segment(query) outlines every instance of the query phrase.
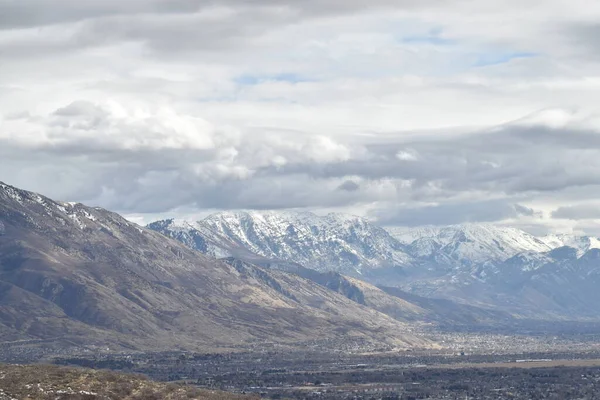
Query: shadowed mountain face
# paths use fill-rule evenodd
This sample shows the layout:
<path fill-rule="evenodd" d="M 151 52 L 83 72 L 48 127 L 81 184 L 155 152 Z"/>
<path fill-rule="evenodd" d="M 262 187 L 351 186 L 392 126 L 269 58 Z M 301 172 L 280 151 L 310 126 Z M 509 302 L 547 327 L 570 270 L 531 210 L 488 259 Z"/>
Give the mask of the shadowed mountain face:
<path fill-rule="evenodd" d="M 327 339 L 343 342 L 357 340 L 403 347 L 429 347 L 431 343 L 413 334 L 411 327 L 304 278 L 280 271 L 265 270 L 252 265 L 232 265 L 201 254 L 152 230 L 140 227 L 111 212 L 78 204 L 62 203 L 0 183 L 0 333 L 3 340 L 60 338 L 83 344 L 97 344 L 145 349 L 196 349 L 233 348 L 266 341 L 288 344 Z"/>
<path fill-rule="evenodd" d="M 378 311 L 402 322 L 430 328 L 447 330 L 498 329 L 510 330 L 516 328 L 520 328 L 520 321 L 508 313 L 487 308 L 476 307 L 442 299 L 431 299 L 408 293 L 397 288 L 383 286 L 379 287 L 358 279 L 342 275 L 336 272 L 320 272 L 295 264 L 277 264 L 276 268 L 283 268 L 287 271 L 307 279 L 342 295 L 355 302 Z M 236 258 L 230 257 L 223 260 L 240 270 L 247 268 L 253 268 L 253 265 Z M 268 260 L 263 260 L 264 265 L 268 265 Z"/>

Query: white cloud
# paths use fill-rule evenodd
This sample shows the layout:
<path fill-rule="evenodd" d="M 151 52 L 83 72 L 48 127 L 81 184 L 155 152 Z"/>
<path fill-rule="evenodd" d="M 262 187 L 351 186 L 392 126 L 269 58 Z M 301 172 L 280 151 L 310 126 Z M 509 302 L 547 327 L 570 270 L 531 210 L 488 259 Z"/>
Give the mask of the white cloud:
<path fill-rule="evenodd" d="M 216 147 L 216 137 L 226 135 L 226 132 L 218 132 L 212 125 L 201 119 L 178 114 L 165 107 L 156 109 L 128 108 L 116 102 L 110 102 L 103 105 L 94 104 L 86 101 L 76 101 L 58 109 L 49 115 L 36 116 L 25 114 L 0 121 L 0 138 L 28 147 L 43 147 L 78 146 L 82 149 L 96 150 L 112 148 L 133 151 L 143 149 L 211 149 Z"/>
<path fill-rule="evenodd" d="M 566 229 L 578 220 L 551 219 L 552 212 L 577 201 L 593 201 L 598 196 L 600 147 L 600 83 L 598 45 L 600 5 L 589 0 L 553 0 L 476 2 L 468 1 L 314 0 L 303 2 L 220 0 L 208 4 L 200 0 L 71 1 L 0 1 L 0 180 L 69 200 L 82 200 L 131 213 L 193 212 L 230 207 L 338 209 L 374 215 L 406 215 L 405 210 L 424 216 L 435 203 L 440 222 L 452 214 L 530 226 Z M 543 219 L 517 210 L 543 210 Z M 465 211 L 470 204 L 477 212 Z"/>
<path fill-rule="evenodd" d="M 406 150 L 400 150 L 396 155 L 396 156 L 399 160 L 406 161 L 417 161 L 418 159 L 418 155 L 414 150 L 410 149 Z"/>

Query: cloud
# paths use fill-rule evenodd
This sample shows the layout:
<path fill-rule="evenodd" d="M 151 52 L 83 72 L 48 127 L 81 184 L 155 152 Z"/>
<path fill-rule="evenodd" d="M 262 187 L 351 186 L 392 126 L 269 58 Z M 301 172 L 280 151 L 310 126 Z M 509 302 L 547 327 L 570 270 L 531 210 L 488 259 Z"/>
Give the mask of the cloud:
<path fill-rule="evenodd" d="M 346 191 L 350 192 L 354 192 L 360 189 L 360 185 L 357 183 L 353 181 L 349 180 L 347 180 L 338 187 L 338 190 Z"/>
<path fill-rule="evenodd" d="M 586 23 L 573 23 L 569 24 L 564 28 L 567 32 L 567 38 L 570 39 L 571 45 L 576 49 L 582 53 L 585 53 L 588 57 L 592 57 L 596 58 L 600 47 L 597 38 L 600 33 L 600 24 L 595 21 L 590 21 Z"/>
<path fill-rule="evenodd" d="M 439 3 L 439 0 L 416 1 L 412 0 L 395 1 L 389 0 L 378 0 L 367 3 L 361 0 L 342 1 L 336 0 L 313 0 L 300 3 L 288 1 L 258 0 L 254 1 L 236 0 L 218 0 L 209 2 L 202 0 L 132 0 L 125 3 L 114 0 L 89 0 L 84 3 L 75 4 L 67 0 L 56 0 L 51 4 L 43 0 L 33 0 L 26 2 L 15 2 L 11 0 L 0 0 L 0 28 L 9 29 L 66 23 L 97 18 L 120 16 L 136 16 L 148 14 L 163 15 L 193 14 L 216 9 L 224 8 L 234 10 L 242 10 L 265 9 L 270 10 L 275 16 L 289 14 L 306 17 L 322 17 L 326 15 L 336 15 L 355 12 L 363 10 L 371 10 L 381 7 L 401 9 Z"/>
<path fill-rule="evenodd" d="M 495 221 L 545 229 L 568 229 L 596 214 L 579 204 L 593 204 L 600 189 L 600 84 L 595 36 L 600 6 L 592 1 L 497 2 L 386 0 L 365 1 L 181 0 L 84 1 L 0 1 L 0 179 L 65 200 L 83 201 L 131 214 L 169 214 L 173 209 L 199 213 L 207 209 L 254 208 L 301 208 L 332 211 L 347 210 L 373 216 L 386 223 L 455 223 L 467 221 Z"/>
<path fill-rule="evenodd" d="M 371 215 L 379 223 L 385 226 L 410 226 L 433 225 L 447 225 L 458 224 L 468 222 L 494 222 L 519 217 L 520 211 L 515 205 L 503 199 L 494 200 L 455 202 L 437 205 L 418 207 L 399 207 L 396 209 L 389 209 L 379 210 Z"/>
<path fill-rule="evenodd" d="M 68 199 L 91 202 L 121 211 L 143 213 L 162 213 L 184 206 L 201 209 L 230 208 L 280 209 L 285 208 L 329 208 L 381 204 L 368 212 L 383 223 L 411 225 L 499 221 L 518 218 L 542 218 L 542 212 L 519 203 L 534 200 L 544 192 L 567 193 L 573 189 L 600 184 L 600 177 L 597 173 L 600 148 L 599 134 L 591 130 L 570 129 L 568 124 L 561 130 L 518 123 L 487 130 L 441 137 L 427 134 L 381 144 L 381 139 L 357 136 L 343 144 L 331 137 L 304 132 L 271 129 L 245 130 L 218 128 L 206 121 L 165 108 L 153 110 L 126 106 L 113 102 L 102 104 L 76 100 L 45 115 L 19 114 L 1 122 L 0 138 L 7 162 L 5 169 L 14 169 L 13 179 L 28 181 L 33 176 L 52 185 L 38 184 L 44 192 Z M 564 209 L 553 213 L 554 218 L 564 218 Z M 58 184 L 51 178 L 59 170 Z M 35 158 L 35 164 L 24 161 Z M 573 123 L 582 126 L 577 118 Z"/>
<path fill-rule="evenodd" d="M 543 213 L 532 208 L 528 207 L 518 204 L 514 204 L 514 209 L 518 216 L 537 217 L 539 218 L 543 217 Z"/>
<path fill-rule="evenodd" d="M 120 104 L 112 102 L 102 106 L 85 101 L 76 101 L 54 111 L 51 115 L 34 117 L 24 114 L 23 118 L 12 119 L 0 125 L 3 129 L 0 138 L 11 139 L 27 147 L 51 148 L 55 151 L 95 152 L 104 150 L 108 151 L 118 149 L 128 150 L 159 149 L 215 149 L 217 133 L 211 125 L 202 119 L 179 115 L 166 108 L 156 110 L 128 109 Z M 220 137 L 225 136 L 227 132 L 219 132 Z"/>
<path fill-rule="evenodd" d="M 596 221 L 589 221 L 585 220 L 576 223 L 573 228 L 573 232 L 577 234 L 593 236 L 600 239 L 600 223 Z"/>
<path fill-rule="evenodd" d="M 349 159 L 351 150 L 328 137 L 300 132 L 258 132 L 241 134 L 234 130 L 217 129 L 205 121 L 179 114 L 168 108 L 153 110 L 132 108 L 116 103 L 100 105 L 77 100 L 46 115 L 23 114 L 0 122 L 0 153 L 6 162 L 3 169 L 7 175 L 12 175 L 13 184 L 38 174 L 39 190 L 60 198 L 91 202 L 122 211 L 161 212 L 184 205 L 194 205 L 201 208 L 232 207 L 271 208 L 304 207 L 308 205 L 336 206 L 336 200 L 326 196 L 340 186 L 345 187 L 341 179 L 319 181 L 305 175 L 277 177 L 264 172 L 272 168 L 277 169 L 288 162 L 329 164 Z"/>
<path fill-rule="evenodd" d="M 552 213 L 552 217 L 559 219 L 581 220 L 596 219 L 600 219 L 600 205 L 596 204 L 579 204 L 581 205 L 568 206 L 564 206 L 559 208 Z"/>

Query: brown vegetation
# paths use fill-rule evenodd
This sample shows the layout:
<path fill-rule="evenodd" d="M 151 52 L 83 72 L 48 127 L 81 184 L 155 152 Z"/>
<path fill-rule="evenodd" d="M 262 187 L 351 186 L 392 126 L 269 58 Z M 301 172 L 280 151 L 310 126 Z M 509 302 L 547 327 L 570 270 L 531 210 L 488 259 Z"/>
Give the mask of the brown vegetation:
<path fill-rule="evenodd" d="M 194 399 L 219 400 L 240 400 L 248 397 L 217 391 L 201 390 L 193 387 L 153 382 L 140 375 L 127 375 L 108 371 L 68 368 L 42 365 L 22 366 L 0 365 L 0 400 L 44 400 L 48 399 L 57 400 L 106 400 L 110 399 L 139 400 L 171 400 Z"/>

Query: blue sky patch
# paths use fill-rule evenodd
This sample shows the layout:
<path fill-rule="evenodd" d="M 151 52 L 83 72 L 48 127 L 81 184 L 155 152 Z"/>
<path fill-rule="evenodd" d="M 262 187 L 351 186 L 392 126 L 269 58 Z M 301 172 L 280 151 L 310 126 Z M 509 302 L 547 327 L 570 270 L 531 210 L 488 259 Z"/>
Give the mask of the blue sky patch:
<path fill-rule="evenodd" d="M 528 58 L 534 57 L 537 55 L 535 53 L 527 52 L 498 52 L 496 53 L 481 53 L 475 55 L 475 59 L 472 66 L 477 67 L 481 67 L 497 65 L 507 63 L 515 59 Z"/>
<path fill-rule="evenodd" d="M 235 79 L 235 83 L 239 85 L 249 86 L 256 85 L 266 82 L 282 82 L 293 83 L 306 82 L 310 80 L 306 78 L 294 73 L 280 73 L 282 74 L 268 75 L 242 75 L 236 78 Z"/>

